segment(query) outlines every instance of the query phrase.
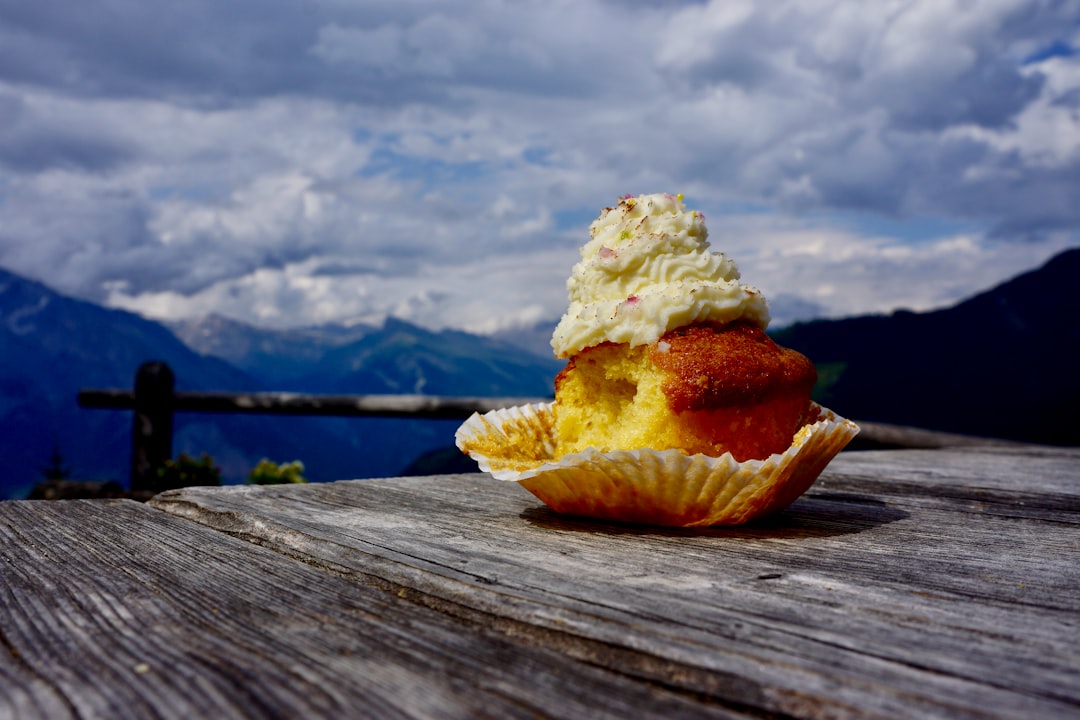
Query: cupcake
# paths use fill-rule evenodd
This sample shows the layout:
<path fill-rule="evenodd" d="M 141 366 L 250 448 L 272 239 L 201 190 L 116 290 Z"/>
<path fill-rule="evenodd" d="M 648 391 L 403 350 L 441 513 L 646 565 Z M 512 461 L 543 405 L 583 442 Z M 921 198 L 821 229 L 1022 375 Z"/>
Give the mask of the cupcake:
<path fill-rule="evenodd" d="M 742 283 L 735 264 L 722 254 L 710 252 L 703 214 L 685 209 L 681 196 L 656 194 L 622 198 L 615 207 L 606 208 L 590 228 L 590 236 L 568 281 L 569 307 L 553 334 L 552 348 L 568 364 L 556 379 L 554 403 L 474 415 L 457 431 L 457 445 L 497 478 L 519 482 L 558 512 L 625 521 L 678 526 L 741 523 L 786 506 L 806 490 L 830 459 L 855 435 L 858 427 L 810 401 L 816 373 L 808 358 L 774 343 L 765 332 L 769 319 L 767 303 L 758 290 Z"/>

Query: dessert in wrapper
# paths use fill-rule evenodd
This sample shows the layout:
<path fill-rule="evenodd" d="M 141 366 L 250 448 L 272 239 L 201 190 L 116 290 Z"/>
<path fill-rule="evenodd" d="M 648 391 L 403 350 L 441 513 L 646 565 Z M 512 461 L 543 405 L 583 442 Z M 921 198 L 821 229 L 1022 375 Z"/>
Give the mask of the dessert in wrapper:
<path fill-rule="evenodd" d="M 859 431 L 855 424 L 815 405 L 816 419 L 801 428 L 786 451 L 763 460 L 736 461 L 729 453 L 716 458 L 700 454 L 690 455 L 678 449 L 660 450 L 644 449 L 603 452 L 593 449 L 556 459 L 552 404 L 519 406 L 471 416 L 457 431 L 457 444 L 479 463 L 480 468 L 499 480 L 516 481 L 557 512 L 625 522 L 684 527 L 740 524 L 785 507 L 808 489 L 825 466 Z"/>
<path fill-rule="evenodd" d="M 826 465 L 858 432 L 857 426 L 809 400 L 817 373 L 805 356 L 776 344 L 763 332 L 769 320 L 767 303 L 755 288 L 742 284 L 735 263 L 709 249 L 703 215 L 685 209 L 680 195 L 626 196 L 591 225 L 590 236 L 568 281 L 569 307 L 553 334 L 552 348 L 568 364 L 555 380 L 555 403 L 517 407 L 473 416 L 457 430 L 457 445 L 497 479 L 517 481 L 558 513 L 674 527 L 740 524 L 785 507 L 807 490 Z"/>

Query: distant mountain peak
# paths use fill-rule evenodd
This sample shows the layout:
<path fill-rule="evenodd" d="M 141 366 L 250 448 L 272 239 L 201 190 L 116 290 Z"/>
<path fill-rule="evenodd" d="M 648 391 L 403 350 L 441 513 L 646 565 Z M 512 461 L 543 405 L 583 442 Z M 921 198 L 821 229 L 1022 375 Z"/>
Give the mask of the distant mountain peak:
<path fill-rule="evenodd" d="M 1080 294 L 1074 289 L 1080 274 L 1080 250 L 1066 250 L 1039 267 L 948 308 L 919 313 L 904 312 L 801 323 L 776 331 L 776 341 L 806 354 L 817 366 L 825 385 L 818 386 L 819 399 L 838 412 L 854 418 L 978 435 L 1063 444 L 1080 444 L 1080 425 L 1076 421 L 1076 408 L 1080 406 L 1080 375 L 1075 370 L 1080 353 Z"/>

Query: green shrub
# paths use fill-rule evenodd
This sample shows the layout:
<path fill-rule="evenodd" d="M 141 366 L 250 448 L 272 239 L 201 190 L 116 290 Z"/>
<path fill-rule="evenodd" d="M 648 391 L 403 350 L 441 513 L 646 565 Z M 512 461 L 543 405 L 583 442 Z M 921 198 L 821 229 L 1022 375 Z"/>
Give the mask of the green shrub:
<path fill-rule="evenodd" d="M 253 469 L 246 480 L 247 483 L 261 485 L 304 483 L 308 482 L 303 476 L 304 466 L 302 462 L 297 460 L 280 465 L 267 459 L 263 459 Z"/>
<path fill-rule="evenodd" d="M 166 490 L 192 486 L 219 486 L 221 482 L 221 472 L 210 455 L 203 453 L 198 460 L 194 459 L 186 453 L 182 453 L 176 460 L 166 460 L 162 467 L 157 469 L 157 480 L 155 490 L 159 492 Z"/>

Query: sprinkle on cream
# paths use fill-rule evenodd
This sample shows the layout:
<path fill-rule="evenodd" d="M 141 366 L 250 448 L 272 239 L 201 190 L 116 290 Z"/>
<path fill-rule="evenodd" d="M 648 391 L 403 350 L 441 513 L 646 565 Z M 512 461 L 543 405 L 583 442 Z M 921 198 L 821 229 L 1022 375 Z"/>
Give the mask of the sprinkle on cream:
<path fill-rule="evenodd" d="M 697 322 L 727 323 L 741 318 L 765 327 L 769 320 L 767 304 L 759 290 L 739 283 L 740 276 L 735 263 L 720 253 L 710 253 L 703 213 L 685 210 L 682 195 L 655 194 L 623 197 L 615 207 L 605 208 L 590 227 L 590 240 L 581 249 L 581 261 L 575 265 L 567 284 L 570 305 L 555 331 L 551 343 L 557 357 L 566 357 L 603 342 L 627 343 L 632 346 L 653 343 L 670 330 Z"/>

